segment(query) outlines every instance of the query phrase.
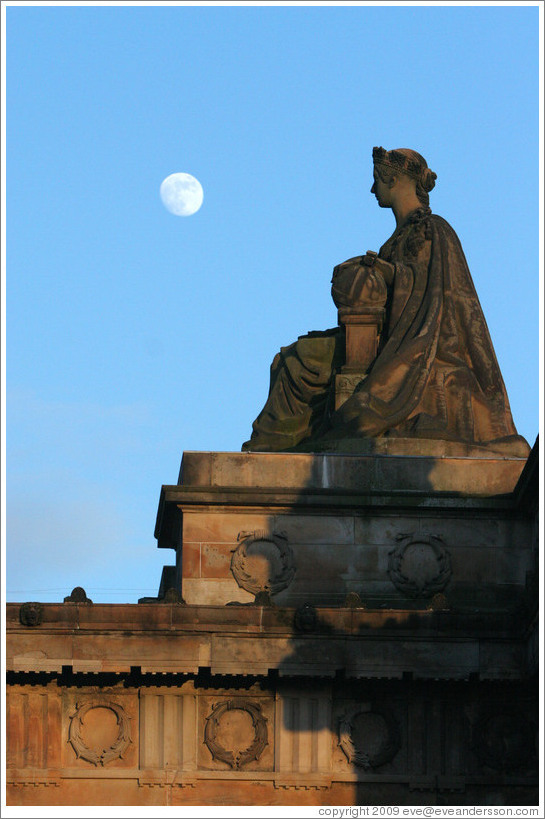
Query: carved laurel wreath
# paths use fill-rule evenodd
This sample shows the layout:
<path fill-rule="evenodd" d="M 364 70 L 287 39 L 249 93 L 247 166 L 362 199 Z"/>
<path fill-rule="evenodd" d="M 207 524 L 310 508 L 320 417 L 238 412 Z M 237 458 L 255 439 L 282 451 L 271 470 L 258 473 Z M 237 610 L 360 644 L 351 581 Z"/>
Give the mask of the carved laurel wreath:
<path fill-rule="evenodd" d="M 237 540 L 239 544 L 233 552 L 231 562 L 231 571 L 238 585 L 247 591 L 255 595 L 264 591 L 273 595 L 285 589 L 291 582 L 295 573 L 295 569 L 293 552 L 288 543 L 286 534 L 282 532 L 276 532 L 270 533 L 264 530 L 258 530 L 250 532 L 243 531 L 238 534 Z M 281 569 L 268 583 L 262 583 L 255 578 L 247 568 L 247 562 L 251 546 L 260 542 L 268 542 L 273 544 L 278 552 Z"/>
<path fill-rule="evenodd" d="M 389 553 L 388 573 L 391 580 L 398 590 L 410 597 L 430 597 L 444 589 L 451 576 L 451 565 L 449 552 L 445 548 L 440 537 L 431 535 L 419 534 L 398 535 L 397 540 L 401 542 Z M 438 570 L 436 575 L 428 580 L 422 580 L 417 577 L 408 577 L 401 569 L 405 553 L 409 547 L 422 544 L 429 546 L 433 552 L 437 561 Z"/>
<path fill-rule="evenodd" d="M 487 715 L 481 719 L 474 727 L 474 737 L 472 746 L 478 757 L 481 764 L 502 772 L 524 768 L 531 762 L 535 754 L 536 744 L 536 727 L 527 720 L 525 715 L 517 710 L 508 708 L 506 711 Z"/>
<path fill-rule="evenodd" d="M 398 724 L 391 713 L 385 708 L 368 704 L 359 704 L 339 720 L 339 744 L 350 763 L 367 770 L 379 767 L 392 759 L 399 750 L 401 743 L 400 733 Z M 379 750 L 373 754 L 368 753 L 365 749 L 356 747 L 352 737 L 355 720 L 359 714 L 369 713 L 379 715 L 385 721 L 388 737 L 383 743 Z"/>
<path fill-rule="evenodd" d="M 75 713 L 70 717 L 71 721 L 69 729 L 69 740 L 78 758 L 84 759 L 95 765 L 104 765 L 116 758 L 120 758 L 132 740 L 130 734 L 130 720 L 121 706 L 114 702 L 95 699 L 81 704 L 77 704 Z M 109 747 L 104 749 L 89 748 L 82 739 L 81 732 L 85 717 L 89 711 L 95 708 L 106 708 L 114 712 L 119 727 L 117 737 L 113 744 Z"/>
<path fill-rule="evenodd" d="M 267 720 L 261 712 L 261 707 L 258 703 L 254 703 L 247 700 L 237 699 L 215 704 L 212 712 L 206 719 L 206 723 L 204 735 L 204 740 L 214 758 L 226 763 L 232 768 L 239 769 L 248 763 L 259 759 L 268 742 Z M 222 717 L 230 710 L 243 710 L 251 715 L 254 732 L 254 739 L 246 749 L 235 752 L 220 745 L 216 738 Z"/>

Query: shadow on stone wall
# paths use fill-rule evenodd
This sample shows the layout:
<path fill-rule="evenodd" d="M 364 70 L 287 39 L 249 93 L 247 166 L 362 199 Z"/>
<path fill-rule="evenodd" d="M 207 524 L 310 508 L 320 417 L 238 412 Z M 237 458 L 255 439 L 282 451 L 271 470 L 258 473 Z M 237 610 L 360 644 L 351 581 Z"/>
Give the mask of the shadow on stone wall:
<path fill-rule="evenodd" d="M 488 662 L 482 641 L 505 642 L 506 667 L 512 641 L 522 641 L 536 610 L 530 587 L 480 582 L 461 582 L 453 589 L 450 551 L 465 544 L 451 543 L 448 550 L 440 537 L 427 532 L 426 518 L 446 512 L 439 504 L 430 504 L 427 509 L 394 507 L 394 514 L 414 515 L 416 533 L 398 536 L 389 553 L 388 574 L 391 590 L 366 593 L 366 577 L 359 578 L 360 593 L 349 590 L 337 607 L 322 607 L 306 601 L 294 610 L 274 605 L 275 591 L 281 600 L 295 570 L 292 560 L 283 563 L 285 545 L 259 550 L 261 582 L 245 588 L 257 596 L 252 606 L 262 606 L 293 626 L 290 648 L 272 675 L 279 692 L 286 769 L 318 771 L 320 756 L 326 757 L 333 732 L 332 771 L 352 775 L 357 804 L 488 804 L 493 805 L 538 804 L 538 730 L 537 677 L 527 666 L 521 651 L 518 681 L 508 681 L 497 668 L 498 656 Z M 292 573 L 283 587 L 274 590 L 271 578 L 277 578 Z M 431 476 L 428 485 L 429 497 L 436 497 L 437 485 Z M 304 676 L 304 669 L 314 667 L 314 677 Z M 502 559 L 490 548 L 488 560 Z M 356 514 L 377 514 L 360 508 Z"/>
<path fill-rule="evenodd" d="M 430 667 L 389 676 L 387 668 L 375 668 L 366 675 L 364 669 L 368 641 L 383 640 L 390 648 L 398 643 L 401 654 L 408 635 L 416 641 L 453 632 L 452 614 L 438 611 L 411 612 L 401 624 L 398 617 L 386 618 L 381 626 L 362 624 L 351 630 L 332 628 L 330 620 L 316 614 L 311 631 L 318 638 L 345 642 L 346 665 L 339 654 L 331 663 L 331 677 L 308 679 L 284 676 L 295 664 L 309 659 L 296 638 L 291 656 L 287 656 L 278 671 L 285 690 L 281 704 L 284 729 L 292 734 L 297 750 L 305 740 L 311 755 L 318 756 L 321 737 L 331 729 L 333 736 L 332 770 L 351 773 L 355 781 L 356 804 L 424 804 L 450 805 L 497 804 L 538 804 L 538 706 L 536 677 L 516 682 L 481 680 L 476 672 L 460 678 L 429 679 Z M 454 627 L 457 633 L 454 641 L 464 641 L 479 628 L 486 628 L 486 618 L 461 618 Z M 357 641 L 361 647 L 362 662 L 361 677 L 354 676 L 354 652 L 349 645 Z M 304 616 L 310 627 L 310 606 Z"/>

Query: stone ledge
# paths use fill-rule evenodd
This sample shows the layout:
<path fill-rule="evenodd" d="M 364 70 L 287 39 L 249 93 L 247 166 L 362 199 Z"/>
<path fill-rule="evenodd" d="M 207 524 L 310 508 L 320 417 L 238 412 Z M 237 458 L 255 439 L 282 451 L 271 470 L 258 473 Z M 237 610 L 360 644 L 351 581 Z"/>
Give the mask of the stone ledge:
<path fill-rule="evenodd" d="M 78 629 L 76 625 L 70 634 L 60 635 L 44 626 L 30 629 L 19 626 L 7 631 L 7 669 L 13 673 L 59 675 L 69 668 L 73 674 L 84 674 L 90 679 L 99 674 L 125 675 L 129 674 L 185 677 L 198 674 L 200 669 L 209 669 L 212 676 L 244 676 L 263 678 L 273 671 L 284 677 L 331 677 L 338 673 L 354 678 L 398 678 L 407 673 L 422 679 L 466 680 L 477 674 L 486 679 L 509 680 L 523 679 L 528 675 L 526 643 L 518 619 L 493 614 L 460 617 L 450 612 L 365 611 L 346 609 L 318 609 L 318 626 L 310 633 L 299 633 L 292 626 L 294 610 L 267 610 L 260 607 L 204 607 L 209 616 L 207 629 L 195 632 L 191 623 L 178 623 L 175 629 L 152 633 L 126 618 L 108 630 Z M 230 625 L 223 630 L 212 622 L 227 610 Z M 262 619 L 265 612 L 278 623 L 276 631 Z M 127 605 L 124 614 L 128 615 L 139 607 Z M 248 632 L 248 624 L 254 620 L 255 630 Z M 241 616 L 237 627 L 233 620 L 239 612 Z"/>
<path fill-rule="evenodd" d="M 216 780 L 271 782 L 275 788 L 298 789 L 312 788 L 327 789 L 334 783 L 390 783 L 407 784 L 410 790 L 418 791 L 439 790 L 462 790 L 471 785 L 526 785 L 531 775 L 513 774 L 509 775 L 431 776 L 415 776 L 410 774 L 374 773 L 362 771 L 330 771 L 302 773 L 296 776 L 274 770 L 252 771 L 240 771 L 219 769 L 205 770 L 194 768 L 183 771 L 172 769 L 142 769 L 138 768 L 118 769 L 112 768 L 88 769 L 76 768 L 23 770 L 7 767 L 6 772 L 6 784 L 18 786 L 48 786 L 59 787 L 63 780 L 136 780 L 141 787 L 194 787 L 198 784 Z"/>
<path fill-rule="evenodd" d="M 313 489 L 384 492 L 394 491 L 453 492 L 468 494 L 506 494 L 513 491 L 528 457 L 503 456 L 465 448 L 462 453 L 402 454 L 371 453 L 367 455 L 271 453 L 184 452 L 178 485 L 197 487 L 231 487 L 256 489 L 271 488 L 306 490 Z M 442 445 L 442 449 L 446 448 L 446 442 L 434 442 Z"/>
<path fill-rule="evenodd" d="M 72 638 L 91 640 L 102 634 L 109 639 L 120 635 L 126 639 L 147 639 L 152 648 L 162 637 L 169 642 L 174 635 L 182 639 L 216 633 L 221 639 L 226 634 L 267 637 L 299 635 L 294 623 L 296 609 L 292 607 L 245 605 L 230 606 L 166 604 L 162 603 L 132 604 L 96 604 L 67 621 L 62 617 L 64 604 L 44 603 L 42 624 L 34 627 L 22 626 L 19 621 L 20 603 L 6 603 L 6 633 L 13 639 L 24 639 L 25 653 L 20 657 L 36 662 L 54 661 L 41 652 L 41 642 L 45 635 L 59 641 L 58 646 L 73 646 Z M 319 622 L 314 633 L 329 637 L 333 634 L 360 637 L 374 632 L 389 636 L 430 635 L 492 635 L 500 637 L 521 633 L 523 623 L 519 614 L 500 610 L 432 610 L 426 600 L 421 608 L 363 608 L 340 606 L 315 606 Z M 101 661 L 108 662 L 107 656 L 101 656 Z M 82 664 L 90 658 L 80 657 Z"/>
<path fill-rule="evenodd" d="M 518 508 L 521 492 L 514 493 L 528 459 L 473 451 L 469 455 L 466 447 L 461 454 L 394 455 L 381 453 L 364 455 L 269 453 L 184 452 L 179 484 L 162 486 L 154 533 L 159 547 L 177 549 L 181 541 L 181 511 L 228 511 L 233 512 L 273 514 L 292 511 L 325 514 L 355 512 L 384 514 L 398 510 L 427 510 L 472 513 L 486 512 L 509 513 Z"/>

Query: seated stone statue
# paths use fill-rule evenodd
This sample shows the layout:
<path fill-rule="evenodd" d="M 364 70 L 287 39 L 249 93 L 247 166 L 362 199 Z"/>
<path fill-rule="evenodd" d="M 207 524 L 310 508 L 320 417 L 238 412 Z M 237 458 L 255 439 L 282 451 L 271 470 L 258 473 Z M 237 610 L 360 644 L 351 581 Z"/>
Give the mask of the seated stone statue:
<path fill-rule="evenodd" d="M 483 314 L 458 236 L 444 219 L 431 213 L 428 196 L 437 179 L 421 155 L 413 150 L 373 148 L 374 182 L 371 189 L 380 207 L 393 209 L 397 228 L 377 254 L 371 252 L 348 260 L 334 269 L 331 294 L 340 314 L 376 311 L 383 315 L 373 360 L 358 377 L 351 395 L 340 405 L 335 398 L 335 378 L 345 363 L 347 340 L 345 326 L 307 334 L 279 352 L 272 363 L 269 396 L 253 427 L 252 438 L 241 447 L 245 451 L 343 451 L 343 440 L 395 437 L 445 440 L 490 447 L 509 454 L 526 455 L 530 448 L 514 427 L 506 391 Z"/>

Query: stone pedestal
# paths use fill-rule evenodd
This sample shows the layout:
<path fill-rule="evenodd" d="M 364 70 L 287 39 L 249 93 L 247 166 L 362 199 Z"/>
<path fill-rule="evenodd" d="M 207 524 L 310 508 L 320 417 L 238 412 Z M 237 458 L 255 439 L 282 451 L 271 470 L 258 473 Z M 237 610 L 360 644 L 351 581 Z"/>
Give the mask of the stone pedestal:
<path fill-rule="evenodd" d="M 365 377 L 370 364 L 376 359 L 380 332 L 384 321 L 384 311 L 382 307 L 357 310 L 343 308 L 338 311 L 338 321 L 340 326 L 344 328 L 345 336 L 345 362 L 340 371 L 335 377 L 335 411 L 354 393 L 356 388 Z"/>
<path fill-rule="evenodd" d="M 158 596 L 136 605 L 93 605 L 85 594 L 73 594 L 58 604 L 8 604 L 6 637 L 7 691 L 7 801 L 9 805 L 213 805 L 538 805 L 537 574 L 538 533 L 537 448 L 528 461 L 427 442 L 388 442 L 381 451 L 362 456 L 216 453 L 184 453 L 179 484 L 162 488 L 156 531 L 159 547 L 175 549 L 176 565 L 165 567 Z"/>
<path fill-rule="evenodd" d="M 371 608 L 423 607 L 438 593 L 445 595 L 452 607 L 471 610 L 477 599 L 487 608 L 496 609 L 519 601 L 532 560 L 528 521 L 511 515 L 509 498 L 525 465 L 525 458 L 484 457 L 483 451 L 459 447 L 459 455 L 443 455 L 450 445 L 428 442 L 429 455 L 375 454 L 364 456 L 250 453 L 184 453 L 179 485 L 163 487 L 156 530 L 159 546 L 176 550 L 176 587 L 186 602 L 195 605 L 224 605 L 230 603 L 251 603 L 259 592 L 268 593 L 279 606 L 342 605 L 350 592 Z M 426 442 L 397 442 L 388 446 L 404 453 L 410 446 L 421 452 L 426 450 Z"/>

